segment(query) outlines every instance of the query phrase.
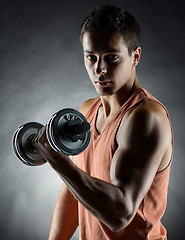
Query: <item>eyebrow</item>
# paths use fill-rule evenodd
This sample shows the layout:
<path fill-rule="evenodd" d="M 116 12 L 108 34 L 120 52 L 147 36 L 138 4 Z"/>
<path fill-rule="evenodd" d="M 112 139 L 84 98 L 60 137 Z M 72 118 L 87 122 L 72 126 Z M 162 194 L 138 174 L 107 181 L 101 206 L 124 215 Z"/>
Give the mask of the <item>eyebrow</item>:
<path fill-rule="evenodd" d="M 117 49 L 113 49 L 105 51 L 107 53 L 111 53 L 115 52 L 120 53 L 121 51 Z M 87 50 L 84 50 L 84 53 L 94 54 L 95 52 Z"/>

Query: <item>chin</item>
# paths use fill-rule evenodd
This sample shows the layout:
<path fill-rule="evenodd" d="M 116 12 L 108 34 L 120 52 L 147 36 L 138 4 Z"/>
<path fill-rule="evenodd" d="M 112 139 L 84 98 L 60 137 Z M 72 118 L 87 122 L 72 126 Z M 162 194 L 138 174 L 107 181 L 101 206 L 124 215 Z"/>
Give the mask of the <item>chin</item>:
<path fill-rule="evenodd" d="M 98 95 L 101 96 L 109 96 L 114 95 L 114 92 L 110 90 L 109 91 L 107 90 L 105 91 L 97 91 Z"/>

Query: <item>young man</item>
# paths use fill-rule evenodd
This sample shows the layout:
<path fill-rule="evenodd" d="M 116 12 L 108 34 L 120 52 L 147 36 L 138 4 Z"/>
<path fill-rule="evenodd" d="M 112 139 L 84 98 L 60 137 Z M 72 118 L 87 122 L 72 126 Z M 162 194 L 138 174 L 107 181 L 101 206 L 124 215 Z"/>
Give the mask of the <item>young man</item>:
<path fill-rule="evenodd" d="M 82 153 L 71 160 L 68 156 L 59 155 L 51 149 L 45 136 L 45 128 L 40 132 L 35 141 L 35 145 L 42 156 L 47 160 L 60 176 L 65 183 L 60 192 L 54 210 L 49 240 L 70 239 L 79 224 L 80 240 L 90 240 L 123 239 L 127 240 L 154 239 L 166 239 L 166 230 L 160 221 L 166 207 L 168 183 L 173 149 L 173 139 L 171 125 L 167 111 L 164 106 L 145 90 L 141 86 L 136 75 L 136 67 L 140 59 L 141 51 L 139 40 L 140 36 L 140 29 L 135 19 L 129 13 L 114 6 L 99 6 L 84 21 L 81 28 L 81 39 L 84 55 L 85 66 L 91 80 L 99 96 L 95 99 L 91 99 L 82 104 L 80 111 L 86 116 L 91 125 L 92 137 L 89 147 Z"/>

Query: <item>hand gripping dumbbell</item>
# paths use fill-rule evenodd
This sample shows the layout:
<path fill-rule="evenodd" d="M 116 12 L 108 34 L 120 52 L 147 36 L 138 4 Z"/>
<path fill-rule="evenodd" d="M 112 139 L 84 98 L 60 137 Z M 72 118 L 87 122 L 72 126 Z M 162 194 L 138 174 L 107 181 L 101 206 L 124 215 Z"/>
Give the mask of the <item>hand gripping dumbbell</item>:
<path fill-rule="evenodd" d="M 85 150 L 89 144 L 91 135 L 90 125 L 85 116 L 78 111 L 73 109 L 68 108 L 60 111 L 54 114 L 49 120 L 46 126 L 46 131 L 47 139 L 52 148 L 57 152 L 61 154 L 68 155 L 75 155 L 79 154 Z M 35 122 L 30 122 L 24 125 L 23 125 L 16 130 L 13 136 L 13 140 L 12 144 L 15 155 L 25 164 L 31 166 L 37 166 L 43 164 L 47 162 L 38 154 L 32 143 L 34 138 L 38 132 L 43 126 L 42 124 Z"/>

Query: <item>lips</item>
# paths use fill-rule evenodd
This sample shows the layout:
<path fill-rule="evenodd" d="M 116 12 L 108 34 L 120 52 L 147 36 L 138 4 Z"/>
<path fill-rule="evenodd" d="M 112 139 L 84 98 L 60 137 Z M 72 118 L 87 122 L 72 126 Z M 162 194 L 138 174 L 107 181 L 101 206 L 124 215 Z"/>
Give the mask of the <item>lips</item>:
<path fill-rule="evenodd" d="M 111 81 L 107 80 L 103 80 L 105 81 L 95 81 L 96 84 L 101 86 L 105 86 L 111 84 Z"/>
<path fill-rule="evenodd" d="M 103 77 L 101 75 L 97 81 L 94 82 L 99 85 L 104 85 L 112 83 L 111 82 L 111 80 L 107 79 L 106 79 Z"/>

